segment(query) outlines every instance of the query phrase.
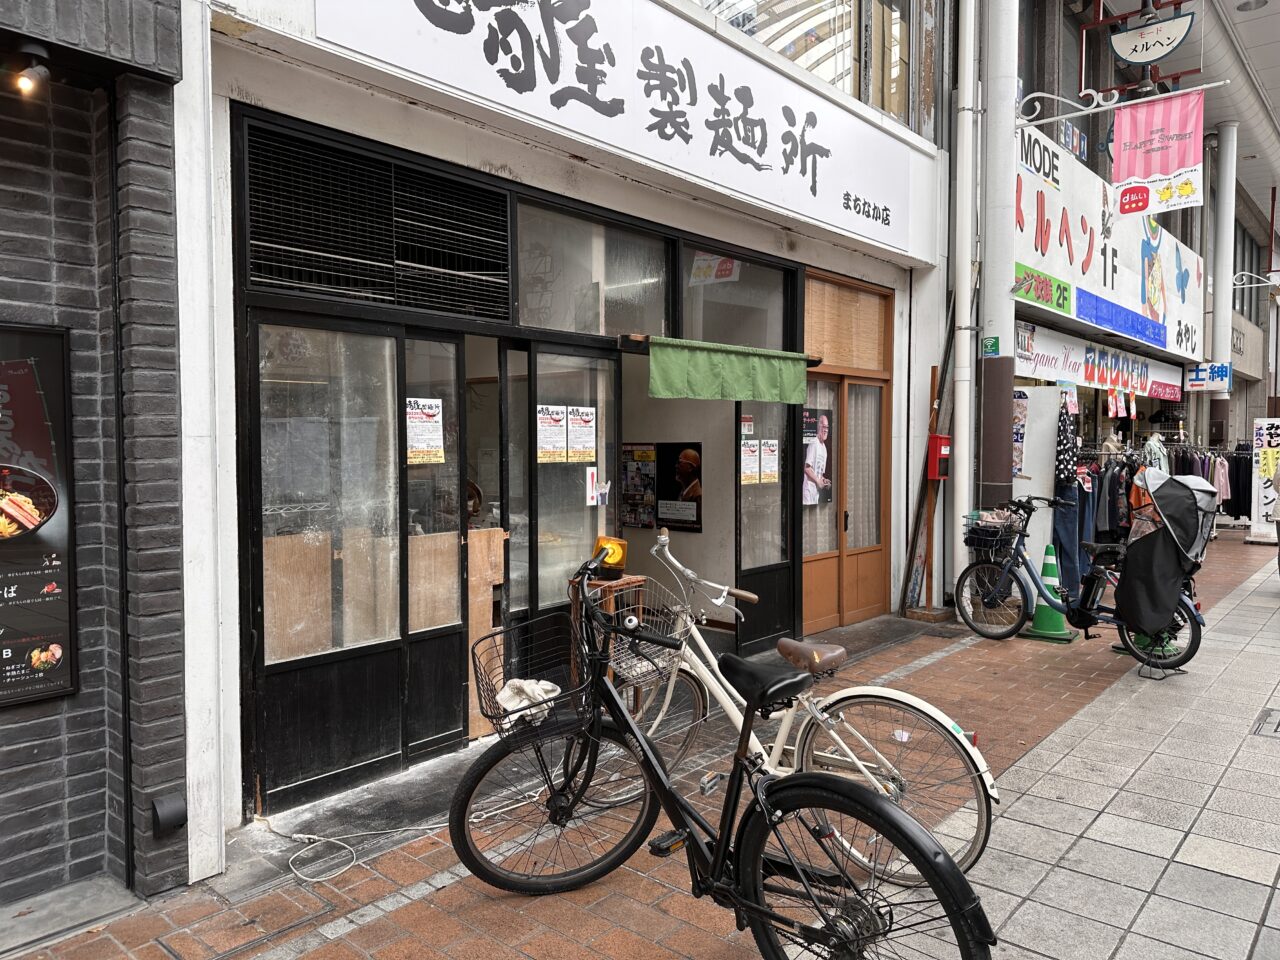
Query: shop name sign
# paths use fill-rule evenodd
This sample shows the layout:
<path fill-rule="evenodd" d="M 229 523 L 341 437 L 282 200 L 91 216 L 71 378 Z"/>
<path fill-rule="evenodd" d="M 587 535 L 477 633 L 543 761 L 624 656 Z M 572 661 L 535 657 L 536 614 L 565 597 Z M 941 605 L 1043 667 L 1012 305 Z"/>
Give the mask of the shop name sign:
<path fill-rule="evenodd" d="M 1232 363 L 1202 363 L 1186 367 L 1186 391 L 1191 392 L 1218 391 L 1228 391 L 1232 390 L 1233 372 Z"/>
<path fill-rule="evenodd" d="M 1198 361 L 1203 357 L 1204 274 L 1201 258 L 1147 216 L 1118 216 L 1116 189 L 1033 127 L 1019 129 L 1014 205 L 1014 296 L 1052 314 L 1060 315 L 1187 360 Z"/>
<path fill-rule="evenodd" d="M 1127 352 L 1086 342 L 1050 329 L 1018 321 L 1015 373 L 1019 376 L 1059 383 L 1072 383 L 1082 387 L 1110 390 L 1173 401 L 1181 400 L 1181 371 L 1177 367 Z"/>
<path fill-rule="evenodd" d="M 316 36 L 412 74 L 424 84 L 485 105 L 537 125 L 789 215 L 800 216 L 837 231 L 903 250 L 909 246 L 909 148 L 901 141 L 651 0 L 576 0 L 556 3 L 510 0 L 315 0 Z"/>

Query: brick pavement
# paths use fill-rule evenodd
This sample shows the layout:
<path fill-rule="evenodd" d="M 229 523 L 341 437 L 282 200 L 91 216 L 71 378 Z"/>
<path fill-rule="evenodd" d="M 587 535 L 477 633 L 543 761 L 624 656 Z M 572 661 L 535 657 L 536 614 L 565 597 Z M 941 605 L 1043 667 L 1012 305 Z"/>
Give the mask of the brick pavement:
<path fill-rule="evenodd" d="M 654 860 L 643 848 L 625 867 L 588 888 L 561 896 L 535 899 L 503 894 L 467 875 L 440 834 L 417 838 L 323 883 L 288 883 L 244 903 L 228 904 L 201 885 L 152 902 L 130 915 L 25 956 L 22 960 L 210 960 L 221 957 L 319 960 L 473 958 L 697 958 L 717 960 L 758 956 L 749 934 L 735 932 L 731 913 L 689 896 L 687 868 L 680 859 Z M 923 636 L 859 660 L 828 685 L 834 688 L 892 676 L 892 685 L 927 697 L 980 734 L 980 746 L 1001 778 L 1005 801 L 995 826 L 990 851 L 974 870 L 995 921 L 1011 926 L 1014 942 L 1061 934 L 1061 905 L 1074 903 L 1096 921 L 1077 918 L 1084 927 L 1122 914 L 1135 897 L 1108 887 L 1100 903 L 1081 902 L 1069 863 L 1046 882 L 1047 856 L 1056 859 L 1071 842 L 1106 847 L 1108 825 L 1094 825 L 1097 811 L 1058 801 L 1058 826 L 1070 823 L 1094 833 L 1082 840 L 1038 826 L 1042 798 L 1018 796 L 1032 772 L 1044 790 L 1065 780 L 1073 798 L 1091 794 L 1090 783 L 1061 773 L 1046 779 L 1040 767 L 1061 763 L 1053 748 L 1077 729 L 1082 710 L 1118 710 L 1112 696 L 1177 698 L 1177 682 L 1203 693 L 1225 671 L 1223 655 L 1240 643 L 1224 630 L 1221 643 L 1212 629 L 1188 676 L 1163 684 L 1134 679 L 1132 660 L 1109 651 L 1112 636 L 1062 646 L 1019 640 L 994 642 Z M 1237 534 L 1225 533 L 1211 549 L 1209 566 L 1198 581 L 1206 609 L 1244 587 L 1255 588 L 1264 567 L 1274 585 L 1275 548 L 1245 547 Z M 1107 957 L 1125 931 L 1106 927 L 1107 952 L 1096 953 L 1089 935 L 1049 957 Z M 1203 834 L 1204 854 L 1188 853 L 1192 864 L 1223 852 L 1212 844 L 1239 826 L 1229 820 Z M 1143 908 L 1152 928 L 1157 927 L 1166 896 Z M 1122 957 L 1196 957 L 1178 952 L 1129 953 Z M 1038 956 L 1004 945 L 997 956 L 1014 958 Z M 1025 890 L 1008 890 L 1044 866 Z M 1030 844 L 1030 872 L 1016 861 Z"/>

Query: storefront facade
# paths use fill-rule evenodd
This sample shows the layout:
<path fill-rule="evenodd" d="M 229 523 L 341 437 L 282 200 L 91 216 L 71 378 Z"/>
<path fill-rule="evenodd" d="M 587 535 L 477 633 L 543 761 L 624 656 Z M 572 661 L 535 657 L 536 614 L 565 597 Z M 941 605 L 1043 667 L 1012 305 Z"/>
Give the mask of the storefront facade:
<path fill-rule="evenodd" d="M 294 20 L 250 3 L 189 30 L 193 83 L 180 105 L 194 138 L 180 165 L 179 201 L 209 213 L 184 222 L 191 324 L 182 341 L 195 378 L 183 415 L 192 443 L 183 485 L 203 498 L 183 519 L 199 549 L 187 575 L 219 586 L 191 599 L 204 666 L 222 679 L 191 694 L 189 710 L 214 721 L 188 744 L 188 762 L 213 788 L 191 804 L 212 839 L 191 853 L 193 878 L 220 870 L 222 828 L 394 770 L 489 732 L 470 704 L 467 645 L 493 628 L 563 605 L 565 581 L 600 534 L 623 534 L 631 544 L 628 570 L 656 574 L 647 553 L 657 526 L 671 527 L 673 552 L 704 575 L 761 594 L 740 628 L 725 614 L 710 626 L 725 646 L 751 651 L 804 628 L 805 410 L 822 406 L 819 384 L 839 387 L 841 443 L 862 451 L 856 488 L 873 475 L 879 485 L 849 509 L 850 532 L 835 551 L 847 617 L 883 610 L 902 569 L 897 503 L 914 495 L 890 480 L 923 455 L 923 424 L 908 402 L 918 391 L 901 344 L 934 357 L 943 337 L 936 198 L 946 156 L 729 32 L 700 10 L 637 0 L 661 41 L 600 10 L 593 47 L 607 39 L 619 80 L 552 102 L 548 88 L 516 92 L 511 62 L 487 63 L 482 40 L 489 23 L 438 20 L 407 4 L 370 29 L 324 1 Z M 724 385 L 712 395 L 699 377 L 682 392 L 657 392 L 657 341 L 761 350 L 810 374 L 806 403 Z M 877 163 L 859 180 L 834 162 L 841 155 L 881 155 L 910 176 L 885 177 Z M 690 143 L 650 131 L 658 110 L 688 110 Z M 719 141 L 731 116 L 763 119 L 754 141 Z M 654 102 L 641 76 L 655 71 L 688 101 Z M 829 294 L 830 331 L 815 339 L 811 319 Z M 845 357 L 840 324 L 872 345 Z M 434 58 L 387 39 L 414 33 Z M 564 80 L 577 55 L 561 34 Z"/>
<path fill-rule="evenodd" d="M 1137 450 L 1157 434 L 1166 442 L 1192 442 L 1196 425 L 1184 396 L 1184 365 L 1200 362 L 1205 354 L 1205 268 L 1202 258 L 1152 217 L 1122 213 L 1112 205 L 1113 187 L 1083 164 L 1073 150 L 1030 125 L 1019 129 L 1014 193 L 1013 270 L 1014 343 L 1007 344 L 1000 335 L 982 338 L 983 359 L 1012 356 L 1015 397 L 1028 386 L 1053 385 L 1070 398 L 1083 456 L 1095 455 L 1108 439 L 1112 448 Z M 984 457 L 1002 462 L 1010 441 L 990 430 L 984 432 Z M 1021 447 L 1015 429 L 1013 477 L 1051 472 L 1053 463 L 1017 464 Z"/>

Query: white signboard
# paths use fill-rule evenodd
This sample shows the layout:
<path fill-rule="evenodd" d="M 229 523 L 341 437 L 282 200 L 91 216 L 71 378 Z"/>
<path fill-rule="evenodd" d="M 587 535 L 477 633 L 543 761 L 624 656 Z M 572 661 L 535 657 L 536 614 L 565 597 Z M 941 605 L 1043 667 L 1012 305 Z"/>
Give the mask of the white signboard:
<path fill-rule="evenodd" d="M 805 218 L 844 233 L 905 251 L 909 238 L 909 148 L 901 141 L 651 0 L 577 0 L 573 3 L 483 2 L 468 0 L 315 0 L 317 37 L 412 74 L 427 85 L 522 116 L 527 121 L 768 208 Z"/>
<path fill-rule="evenodd" d="M 537 409 L 537 463 L 564 463 L 567 459 L 567 435 L 566 424 L 567 414 L 565 406 L 538 404 Z"/>
<path fill-rule="evenodd" d="M 437 398 L 420 398 L 406 397 L 406 461 L 408 465 L 440 464 L 445 462 L 442 400 Z"/>
<path fill-rule="evenodd" d="M 1188 366 L 1186 370 L 1186 391 L 1191 392 L 1220 391 L 1228 391 L 1232 389 L 1233 372 L 1231 363 L 1201 363 Z"/>
<path fill-rule="evenodd" d="M 1201 258 L 1147 216 L 1118 217 L 1116 190 L 1047 137 L 1028 126 L 1019 130 L 1015 203 L 1015 281 L 1012 296 L 1052 315 L 1060 315 L 1194 362 L 1203 358 L 1205 276 Z"/>
<path fill-rule="evenodd" d="M 1148 23 L 1141 23 L 1132 29 L 1125 29 L 1111 35 L 1110 40 L 1112 49 L 1117 58 L 1138 65 L 1150 65 L 1173 53 L 1190 32 L 1194 22 L 1194 12 Z"/>
<path fill-rule="evenodd" d="M 1272 482 L 1280 460 L 1280 419 L 1270 418 L 1254 419 L 1254 431 L 1252 461 L 1254 474 L 1250 537 L 1251 542 L 1275 543 L 1277 535 L 1276 522 L 1280 520 L 1280 505 L 1277 501 L 1278 493 Z"/>
<path fill-rule="evenodd" d="M 596 439 L 597 433 L 596 410 L 595 406 L 568 406 L 567 411 L 567 458 L 569 462 L 584 463 L 594 463 L 596 459 Z"/>
<path fill-rule="evenodd" d="M 1182 399 L 1182 368 L 1124 351 L 1087 342 L 1051 329 L 1020 321 L 1017 325 L 1017 345 L 1015 375 L 1097 389 L 1104 389 L 1174 401 Z"/>

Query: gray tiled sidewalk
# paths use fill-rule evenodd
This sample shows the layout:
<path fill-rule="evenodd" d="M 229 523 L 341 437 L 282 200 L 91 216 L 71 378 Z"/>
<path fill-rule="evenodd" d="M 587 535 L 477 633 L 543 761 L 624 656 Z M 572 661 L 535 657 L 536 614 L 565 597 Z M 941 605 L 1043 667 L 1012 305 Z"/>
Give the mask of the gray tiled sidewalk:
<path fill-rule="evenodd" d="M 1000 777 L 1001 800 L 987 853 L 971 873 L 1001 940 L 993 956 L 1010 960 L 1045 957 L 1062 960 L 1280 960 L 1280 741 L 1250 733 L 1262 709 L 1280 706 L 1280 581 L 1274 558 L 1209 612 L 1201 650 L 1184 674 L 1157 681 L 1140 677 L 1136 667 Z"/>

